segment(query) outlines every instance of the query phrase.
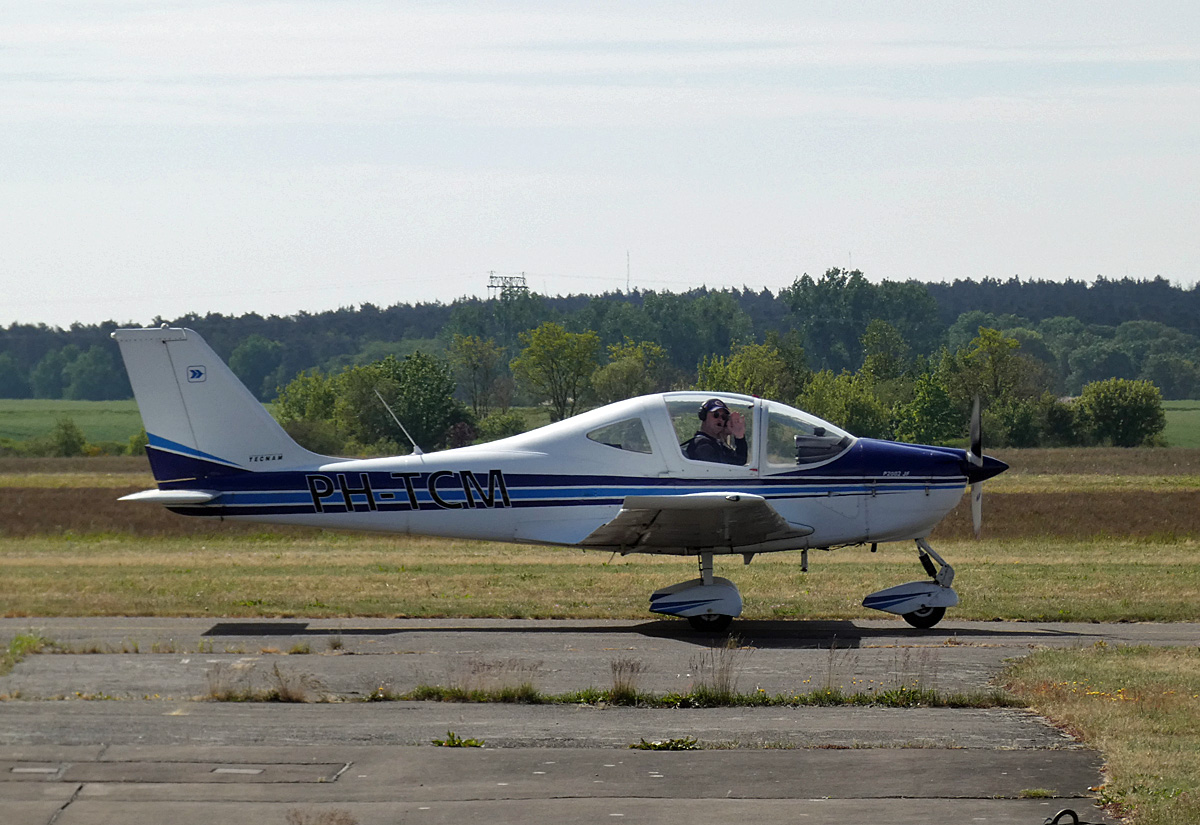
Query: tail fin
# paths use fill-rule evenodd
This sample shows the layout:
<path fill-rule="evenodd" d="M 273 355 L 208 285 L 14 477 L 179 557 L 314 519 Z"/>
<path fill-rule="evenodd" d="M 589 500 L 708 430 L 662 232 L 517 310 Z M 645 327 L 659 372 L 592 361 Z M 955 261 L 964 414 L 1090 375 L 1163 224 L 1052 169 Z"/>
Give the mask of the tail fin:
<path fill-rule="evenodd" d="M 182 481 L 247 472 L 294 469 L 328 462 L 326 458 L 310 452 L 295 443 L 196 331 L 164 327 L 160 328 L 116 330 L 112 335 L 119 345 L 149 439 L 147 451 L 156 482 Z"/>

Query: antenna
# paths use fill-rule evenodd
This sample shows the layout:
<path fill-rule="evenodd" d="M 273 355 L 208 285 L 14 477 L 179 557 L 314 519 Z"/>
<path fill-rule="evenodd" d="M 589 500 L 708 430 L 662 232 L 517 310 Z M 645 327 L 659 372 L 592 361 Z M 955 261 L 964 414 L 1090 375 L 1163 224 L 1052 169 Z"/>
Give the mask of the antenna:
<path fill-rule="evenodd" d="M 390 415 L 400 428 L 413 447 L 413 454 L 422 456 L 423 452 L 416 443 L 390 407 L 376 387 L 374 392 Z"/>
<path fill-rule="evenodd" d="M 626 294 L 630 293 L 630 254 L 627 248 L 627 271 Z"/>

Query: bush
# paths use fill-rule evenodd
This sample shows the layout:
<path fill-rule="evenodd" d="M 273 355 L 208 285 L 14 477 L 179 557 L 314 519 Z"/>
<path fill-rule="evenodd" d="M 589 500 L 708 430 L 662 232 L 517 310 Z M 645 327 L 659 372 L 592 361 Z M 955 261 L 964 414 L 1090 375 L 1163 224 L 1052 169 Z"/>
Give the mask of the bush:
<path fill-rule="evenodd" d="M 1084 387 L 1079 400 L 1080 409 L 1096 439 L 1121 447 L 1133 447 L 1152 442 L 1165 426 L 1165 414 L 1159 389 L 1148 381 L 1115 378 L 1089 383 Z"/>
<path fill-rule="evenodd" d="M 345 440 L 340 434 L 334 422 L 326 420 L 292 419 L 281 423 L 284 429 L 292 439 L 306 449 L 322 455 L 340 455 L 345 449 Z"/>
<path fill-rule="evenodd" d="M 494 412 L 484 417 L 479 423 L 477 429 L 477 439 L 479 443 L 488 442 L 515 435 L 525 431 L 525 422 L 524 417 L 520 412 L 511 411 L 506 413 Z"/>
<path fill-rule="evenodd" d="M 145 455 L 148 444 L 148 435 L 144 427 L 139 433 L 130 437 L 126 446 L 126 453 L 132 456 Z"/>
<path fill-rule="evenodd" d="M 49 437 L 50 456 L 63 457 L 79 456 L 84 454 L 87 446 L 86 436 L 70 417 L 66 417 L 58 419 Z"/>

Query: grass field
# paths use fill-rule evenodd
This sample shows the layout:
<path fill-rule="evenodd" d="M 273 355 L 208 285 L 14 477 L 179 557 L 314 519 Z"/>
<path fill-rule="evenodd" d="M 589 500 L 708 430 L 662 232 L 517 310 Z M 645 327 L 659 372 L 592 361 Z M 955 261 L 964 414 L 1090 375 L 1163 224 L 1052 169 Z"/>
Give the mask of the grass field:
<path fill-rule="evenodd" d="M 1200 448 L 1200 401 L 1188 400 L 1184 401 L 1165 401 L 1166 425 L 1163 436 L 1168 445 L 1175 447 L 1190 448 Z"/>
<path fill-rule="evenodd" d="M 82 430 L 89 441 L 95 443 L 104 441 L 127 442 L 130 437 L 139 433 L 142 428 L 141 416 L 134 401 L 82 401 L 23 399 L 2 399 L 0 403 L 0 439 L 23 441 L 49 434 L 59 419 L 69 417 Z"/>

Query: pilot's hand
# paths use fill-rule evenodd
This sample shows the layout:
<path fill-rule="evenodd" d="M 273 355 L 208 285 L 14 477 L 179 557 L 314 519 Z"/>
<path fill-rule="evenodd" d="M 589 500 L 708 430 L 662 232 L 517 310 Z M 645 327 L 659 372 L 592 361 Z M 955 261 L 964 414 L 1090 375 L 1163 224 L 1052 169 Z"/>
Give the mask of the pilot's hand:
<path fill-rule="evenodd" d="M 744 416 L 739 412 L 732 412 L 728 423 L 729 431 L 735 439 L 741 439 L 745 437 L 746 424 Z"/>

